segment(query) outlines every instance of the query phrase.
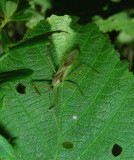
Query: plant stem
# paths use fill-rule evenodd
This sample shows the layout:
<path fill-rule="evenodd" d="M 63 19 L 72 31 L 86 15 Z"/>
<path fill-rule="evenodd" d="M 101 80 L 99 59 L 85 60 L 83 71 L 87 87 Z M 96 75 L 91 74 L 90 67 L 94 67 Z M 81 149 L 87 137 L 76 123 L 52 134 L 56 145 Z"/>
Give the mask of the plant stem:
<path fill-rule="evenodd" d="M 10 21 L 6 18 L 2 21 L 2 24 L 0 26 L 0 32 L 2 30 L 7 23 L 8 22 Z"/>

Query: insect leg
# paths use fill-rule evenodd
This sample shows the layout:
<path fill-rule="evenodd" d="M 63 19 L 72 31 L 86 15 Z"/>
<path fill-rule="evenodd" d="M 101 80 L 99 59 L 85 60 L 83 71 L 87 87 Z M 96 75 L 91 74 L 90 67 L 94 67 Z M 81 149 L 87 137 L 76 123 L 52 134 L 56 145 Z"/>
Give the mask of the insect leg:
<path fill-rule="evenodd" d="M 57 105 L 57 87 L 55 87 L 55 100 L 54 109 L 56 109 Z"/>
<path fill-rule="evenodd" d="M 91 65 L 84 62 L 82 65 L 86 65 L 86 67 L 88 67 L 92 69 L 94 71 L 96 72 L 94 73 L 100 74 L 102 74 L 98 71 L 92 66 Z"/>
<path fill-rule="evenodd" d="M 54 73 L 56 73 L 56 71 L 53 63 L 52 62 L 51 58 L 50 57 L 48 51 L 49 53 L 48 49 L 49 51 L 49 47 L 48 46 L 47 55 L 48 59 L 52 69 L 53 69 Z"/>
<path fill-rule="evenodd" d="M 35 93 L 39 94 L 40 96 L 41 94 L 37 88 L 38 87 L 50 87 L 50 85 L 34 85 L 30 88 L 34 89 Z M 43 93 L 45 93 L 44 91 Z M 47 92 L 47 91 L 46 90 L 46 92 Z"/>
<path fill-rule="evenodd" d="M 82 70 L 74 74 L 72 74 L 72 75 L 67 77 L 67 78 L 64 79 L 67 80 L 68 80 L 74 77 L 80 73 L 82 72 L 87 73 L 89 73 L 96 74 L 96 73 L 90 71 L 86 71 Z M 101 74 L 100 72 L 97 72 L 97 74 Z"/>
<path fill-rule="evenodd" d="M 50 84 L 51 80 L 45 80 L 39 79 L 41 80 L 33 80 L 31 81 L 32 85 L 32 87 L 30 88 L 34 89 L 35 93 L 39 94 L 40 96 L 41 94 L 38 89 L 37 87 L 42 87 L 49 86 L 50 88 Z M 44 84 L 38 85 L 34 85 L 34 82 L 44 82 L 45 81 L 50 83 L 47 85 L 42 85 Z M 47 91 L 46 90 L 46 92 L 47 92 Z"/>
<path fill-rule="evenodd" d="M 85 97 L 79 86 L 76 82 L 69 80 L 65 80 L 73 84 L 75 84 L 75 85 L 79 90 L 79 92 L 77 91 L 78 90 L 69 85 L 65 83 L 64 83 L 68 88 L 72 89 L 82 96 L 83 97 Z"/>
<path fill-rule="evenodd" d="M 76 73 L 70 76 L 69 76 L 63 80 L 67 80 L 67 81 L 71 78 L 75 77 L 77 75 L 83 71 L 80 71 Z"/>

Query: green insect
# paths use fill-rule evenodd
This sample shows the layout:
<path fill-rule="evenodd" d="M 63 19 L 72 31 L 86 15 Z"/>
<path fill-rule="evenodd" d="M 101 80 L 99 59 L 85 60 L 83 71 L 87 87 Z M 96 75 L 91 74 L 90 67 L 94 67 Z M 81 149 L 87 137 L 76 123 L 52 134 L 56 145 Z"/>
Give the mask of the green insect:
<path fill-rule="evenodd" d="M 77 60 L 79 53 L 79 49 L 75 48 L 77 49 L 72 50 L 65 59 L 63 63 L 61 65 L 57 71 L 56 71 L 52 62 L 49 56 L 48 57 L 50 64 L 55 74 L 54 75 L 52 80 L 51 81 L 50 87 L 47 91 L 49 94 L 50 96 L 50 94 L 54 88 L 55 90 L 55 100 L 54 107 L 51 108 L 56 109 L 57 105 L 57 89 L 62 82 L 64 81 L 68 81 L 76 85 L 77 85 L 77 86 L 79 89 L 81 95 L 83 96 L 83 94 L 80 89 L 77 83 L 76 83 L 65 78 L 68 73 L 70 69 Z M 75 89 L 71 86 L 67 84 L 64 83 L 65 85 L 74 90 L 77 90 Z M 47 81 L 45 80 L 32 80 L 35 81 Z M 35 88 L 38 94 L 40 94 L 37 88 Z M 76 74 L 72 76 L 72 77 L 76 75 L 77 74 L 79 73 L 76 73 Z M 37 86 L 32 86 L 35 87 Z"/>

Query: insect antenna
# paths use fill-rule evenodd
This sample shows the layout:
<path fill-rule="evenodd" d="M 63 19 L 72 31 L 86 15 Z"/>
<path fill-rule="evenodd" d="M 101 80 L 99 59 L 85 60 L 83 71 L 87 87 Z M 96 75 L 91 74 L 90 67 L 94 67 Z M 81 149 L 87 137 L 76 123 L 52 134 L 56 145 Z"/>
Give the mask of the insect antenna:
<path fill-rule="evenodd" d="M 82 65 L 85 65 L 95 71 L 96 74 L 102 74 L 92 66 L 91 65 L 84 62 Z M 89 72 L 89 71 L 88 70 L 88 72 Z"/>
<path fill-rule="evenodd" d="M 37 80 L 33 80 L 31 81 L 32 85 L 32 87 L 30 88 L 34 89 L 35 93 L 39 94 L 37 95 L 41 95 L 41 94 L 37 87 L 50 87 L 51 80 L 45 79 L 47 80 L 41 79 Z M 47 85 L 42 85 L 44 84 L 38 85 L 34 85 L 34 82 L 49 82 L 49 84 Z M 46 92 L 47 92 L 47 91 L 46 90 Z"/>

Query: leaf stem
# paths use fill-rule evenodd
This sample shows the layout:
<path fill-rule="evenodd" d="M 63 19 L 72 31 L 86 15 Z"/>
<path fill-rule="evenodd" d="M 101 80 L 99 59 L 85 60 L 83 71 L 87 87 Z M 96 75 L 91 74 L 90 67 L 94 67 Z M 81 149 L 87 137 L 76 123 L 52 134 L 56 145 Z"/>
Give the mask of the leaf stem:
<path fill-rule="evenodd" d="M 0 26 L 0 30 L 1 32 L 4 27 L 9 21 L 9 19 L 5 18 L 2 22 L 2 24 Z"/>

